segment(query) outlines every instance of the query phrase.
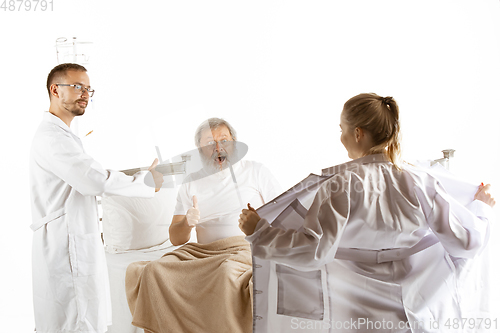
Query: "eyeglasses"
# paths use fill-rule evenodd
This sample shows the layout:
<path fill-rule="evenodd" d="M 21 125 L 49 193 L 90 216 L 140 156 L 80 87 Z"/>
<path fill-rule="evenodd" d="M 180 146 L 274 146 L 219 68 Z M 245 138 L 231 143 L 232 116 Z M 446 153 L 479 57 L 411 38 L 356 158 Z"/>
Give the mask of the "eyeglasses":
<path fill-rule="evenodd" d="M 92 97 L 95 91 L 94 89 L 88 88 L 84 86 L 76 84 L 55 84 L 58 86 L 69 86 L 74 87 L 75 92 L 78 93 L 82 94 L 84 92 L 84 88 L 88 93 L 90 98 L 91 97 Z"/>
<path fill-rule="evenodd" d="M 220 141 L 218 141 L 212 140 L 206 143 L 202 146 L 202 148 L 209 149 L 215 149 L 217 144 L 219 144 L 219 146 L 225 149 L 233 145 L 235 141 L 231 141 L 224 139 Z"/>

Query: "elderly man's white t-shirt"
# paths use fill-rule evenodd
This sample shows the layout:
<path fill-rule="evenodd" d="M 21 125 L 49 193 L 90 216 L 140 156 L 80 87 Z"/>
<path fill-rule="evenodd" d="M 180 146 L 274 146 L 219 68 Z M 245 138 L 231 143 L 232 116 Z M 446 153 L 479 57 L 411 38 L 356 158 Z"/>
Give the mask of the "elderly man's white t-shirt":
<path fill-rule="evenodd" d="M 242 210 L 249 202 L 253 208 L 257 208 L 281 194 L 281 188 L 275 178 L 266 167 L 259 163 L 251 161 L 240 161 L 233 166 L 239 192 L 244 206 L 242 207 L 238 198 L 237 189 L 229 169 L 217 173 L 197 180 L 189 181 L 194 178 L 199 178 L 203 170 L 187 177 L 185 182 L 179 189 L 174 215 L 186 215 L 187 210 L 193 206 L 192 196 L 196 195 L 201 218 L 196 228 L 198 243 L 208 243 L 231 236 L 244 235 L 238 226 L 238 220 Z"/>

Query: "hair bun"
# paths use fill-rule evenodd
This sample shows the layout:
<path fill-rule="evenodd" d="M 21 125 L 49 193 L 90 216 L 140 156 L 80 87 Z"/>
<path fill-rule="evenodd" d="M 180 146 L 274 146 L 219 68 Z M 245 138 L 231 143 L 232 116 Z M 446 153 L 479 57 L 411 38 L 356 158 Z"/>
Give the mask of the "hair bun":
<path fill-rule="evenodd" d="M 382 98 L 382 102 L 385 104 L 389 104 L 393 99 L 392 97 L 388 96 L 389 97 L 384 97 Z"/>

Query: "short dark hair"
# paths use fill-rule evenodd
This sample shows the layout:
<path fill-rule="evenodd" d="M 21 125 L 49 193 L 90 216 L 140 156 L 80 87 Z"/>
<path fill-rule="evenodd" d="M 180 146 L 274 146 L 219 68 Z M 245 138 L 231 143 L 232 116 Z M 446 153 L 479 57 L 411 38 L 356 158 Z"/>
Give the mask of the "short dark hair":
<path fill-rule="evenodd" d="M 72 63 L 64 63 L 56 66 L 51 70 L 47 78 L 47 89 L 50 99 L 51 95 L 50 90 L 50 86 L 58 79 L 63 76 L 65 76 L 68 70 L 84 71 L 85 72 L 87 71 L 86 68 L 78 64 Z"/>

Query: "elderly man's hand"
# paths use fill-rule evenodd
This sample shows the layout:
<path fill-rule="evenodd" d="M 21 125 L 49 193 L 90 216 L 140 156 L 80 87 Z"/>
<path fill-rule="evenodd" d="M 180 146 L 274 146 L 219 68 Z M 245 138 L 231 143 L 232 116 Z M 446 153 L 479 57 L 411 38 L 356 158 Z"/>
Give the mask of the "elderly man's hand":
<path fill-rule="evenodd" d="M 239 219 L 239 228 L 248 236 L 254 233 L 257 224 L 260 220 L 261 218 L 260 217 L 253 207 L 251 207 L 249 203 L 248 205 L 248 209 L 243 209 Z"/>

